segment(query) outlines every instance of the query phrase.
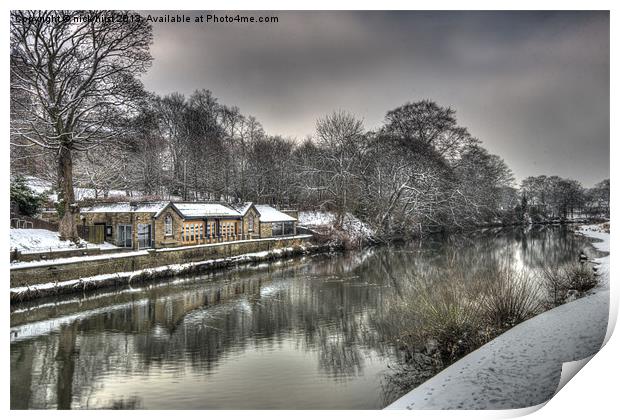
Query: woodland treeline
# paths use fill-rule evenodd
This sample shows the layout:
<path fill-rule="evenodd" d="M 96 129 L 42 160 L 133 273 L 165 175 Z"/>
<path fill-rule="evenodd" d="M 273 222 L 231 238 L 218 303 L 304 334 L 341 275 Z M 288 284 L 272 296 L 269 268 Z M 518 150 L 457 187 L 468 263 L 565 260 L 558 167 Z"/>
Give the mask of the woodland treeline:
<path fill-rule="evenodd" d="M 500 157 L 492 154 L 457 121 L 455 110 L 428 100 L 413 101 L 386 112 L 383 125 L 370 131 L 359 117 L 344 110 L 329 111 L 317 120 L 315 134 L 303 140 L 266 133 L 257 118 L 244 114 L 236 107 L 220 103 L 211 91 L 202 88 L 187 96 L 177 93 L 162 96 L 146 92 L 138 77 L 149 68 L 152 28 L 143 20 L 124 25 L 74 24 L 71 20 L 47 23 L 43 19 L 29 23 L 24 18 L 11 20 L 11 175 L 31 175 L 51 181 L 57 187 L 64 224 L 60 227 L 65 236 L 75 236 L 70 215 L 76 209 L 73 187 L 95 188 L 98 199 L 107 199 L 109 190 L 122 190 L 133 197 L 236 202 L 253 201 L 285 207 L 335 211 L 339 221 L 350 212 L 370 225 L 384 238 L 414 234 L 427 229 L 448 229 L 490 224 L 511 224 L 533 219 L 567 218 L 573 215 L 606 216 L 609 211 L 609 179 L 588 190 L 577 181 L 553 176 L 529 177 L 517 187 L 512 172 Z M 49 12 L 11 12 L 24 15 Z M 72 10 L 66 14 L 86 13 Z"/>

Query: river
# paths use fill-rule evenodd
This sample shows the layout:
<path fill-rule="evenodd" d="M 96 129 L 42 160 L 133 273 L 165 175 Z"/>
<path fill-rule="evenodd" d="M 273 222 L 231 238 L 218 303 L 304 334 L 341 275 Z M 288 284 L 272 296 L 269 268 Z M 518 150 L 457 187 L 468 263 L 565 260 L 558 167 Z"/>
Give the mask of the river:
<path fill-rule="evenodd" d="M 330 255 L 316 255 L 237 268 L 229 271 L 189 277 L 180 277 L 120 290 L 108 290 L 20 304 L 11 306 L 11 359 L 10 400 L 12 409 L 80 408 L 185 409 L 381 409 L 405 391 L 394 392 L 388 380 L 399 353 L 377 325 L 386 307 L 404 292 L 403 284 L 420 272 L 439 273 L 446 266 L 457 267 L 466 274 L 494 264 L 534 272 L 540 268 L 576 260 L 581 249 L 593 253 L 587 240 L 560 227 L 535 227 L 531 229 L 495 229 L 462 236 L 428 238 L 422 242 Z"/>

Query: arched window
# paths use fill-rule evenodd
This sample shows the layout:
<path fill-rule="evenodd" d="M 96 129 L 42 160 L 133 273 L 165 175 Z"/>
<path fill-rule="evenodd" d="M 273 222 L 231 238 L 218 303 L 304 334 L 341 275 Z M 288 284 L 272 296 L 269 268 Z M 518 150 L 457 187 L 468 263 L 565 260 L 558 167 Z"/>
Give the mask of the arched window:
<path fill-rule="evenodd" d="M 166 215 L 164 219 L 164 229 L 165 235 L 170 236 L 174 235 L 173 234 L 173 220 L 171 216 L 170 215 Z"/>
<path fill-rule="evenodd" d="M 250 214 L 248 218 L 248 231 L 253 231 L 254 229 L 254 215 L 252 214 Z"/>

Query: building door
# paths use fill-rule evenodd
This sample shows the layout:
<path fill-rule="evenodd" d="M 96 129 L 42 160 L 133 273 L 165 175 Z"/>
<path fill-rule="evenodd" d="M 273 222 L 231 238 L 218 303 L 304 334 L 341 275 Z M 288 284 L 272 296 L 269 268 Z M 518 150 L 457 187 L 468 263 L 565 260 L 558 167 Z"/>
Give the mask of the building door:
<path fill-rule="evenodd" d="M 118 233 L 117 246 L 123 247 L 127 247 L 132 248 L 132 225 L 118 225 Z"/>
<path fill-rule="evenodd" d="M 93 229 L 89 231 L 89 242 L 100 244 L 104 242 L 105 228 L 105 223 L 98 223 L 93 226 Z"/>
<path fill-rule="evenodd" d="M 138 224 L 137 228 L 138 244 L 139 249 L 150 248 L 151 246 L 151 224 Z"/>
<path fill-rule="evenodd" d="M 78 226 L 78 232 L 80 237 L 91 243 L 100 244 L 104 242 L 104 233 L 105 225 L 99 224 L 93 225 L 82 225 Z"/>

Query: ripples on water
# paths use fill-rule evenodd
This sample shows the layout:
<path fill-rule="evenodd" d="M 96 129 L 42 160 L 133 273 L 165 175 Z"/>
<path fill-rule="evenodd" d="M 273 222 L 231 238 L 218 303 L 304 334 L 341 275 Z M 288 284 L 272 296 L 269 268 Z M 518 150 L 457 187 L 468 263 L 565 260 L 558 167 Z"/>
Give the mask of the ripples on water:
<path fill-rule="evenodd" d="M 384 307 L 394 301 L 403 283 L 411 280 L 416 273 L 455 265 L 467 273 L 496 263 L 533 271 L 546 265 L 561 264 L 575 259 L 583 248 L 593 253 L 586 240 L 559 228 L 535 228 L 531 230 L 491 230 L 464 237 L 437 238 L 404 246 L 379 248 L 340 255 L 306 257 L 200 276 L 178 278 L 134 289 L 101 292 L 12 306 L 11 316 L 11 408 L 182 408 L 205 409 L 215 408 L 362 409 L 382 408 L 400 395 L 386 389 L 386 378 L 399 354 L 375 327 Z"/>

